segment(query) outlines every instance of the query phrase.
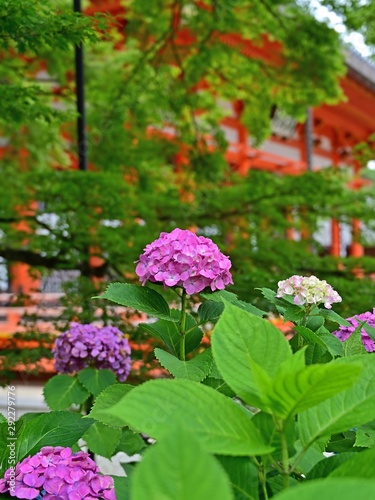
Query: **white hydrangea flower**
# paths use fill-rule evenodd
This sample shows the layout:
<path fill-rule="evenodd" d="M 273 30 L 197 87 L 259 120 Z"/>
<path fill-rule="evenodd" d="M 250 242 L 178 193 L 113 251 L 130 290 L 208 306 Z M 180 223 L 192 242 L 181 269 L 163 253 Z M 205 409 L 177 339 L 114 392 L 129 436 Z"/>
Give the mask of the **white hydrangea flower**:
<path fill-rule="evenodd" d="M 320 280 L 315 276 L 304 277 L 302 276 L 295 275 L 285 280 L 278 282 L 278 288 L 276 297 L 282 297 L 286 295 L 290 295 L 294 296 L 294 303 L 298 305 L 311 304 L 324 304 L 325 308 L 330 309 L 333 303 L 341 302 L 342 300 L 341 296 L 324 280 Z"/>

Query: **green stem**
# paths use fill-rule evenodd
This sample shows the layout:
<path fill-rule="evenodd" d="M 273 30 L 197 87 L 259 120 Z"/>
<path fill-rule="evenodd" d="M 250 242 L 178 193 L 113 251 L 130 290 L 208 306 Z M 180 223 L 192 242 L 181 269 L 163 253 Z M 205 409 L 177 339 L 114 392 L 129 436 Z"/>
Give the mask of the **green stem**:
<path fill-rule="evenodd" d="M 256 457 L 252 457 L 252 460 L 255 464 L 257 469 L 259 482 L 261 483 L 263 493 L 264 497 L 264 500 L 268 500 L 268 495 L 266 483 L 266 477 L 265 468 L 263 462 L 256 459 Z"/>
<path fill-rule="evenodd" d="M 306 444 L 304 447 L 297 456 L 292 466 L 291 465 L 290 473 L 292 473 L 296 471 L 297 467 L 303 458 L 305 454 L 308 450 L 311 444 L 311 443 Z"/>
<path fill-rule="evenodd" d="M 85 413 L 87 416 L 90 412 L 93 406 L 94 402 L 94 396 L 92 395 L 91 394 L 84 404 L 85 406 Z M 90 457 L 94 462 L 95 460 L 95 454 L 92 450 L 88 449 L 88 453 Z"/>
<path fill-rule="evenodd" d="M 280 438 L 282 449 L 282 465 L 284 477 L 284 489 L 289 487 L 289 479 L 290 473 L 289 466 L 289 462 L 288 445 L 284 430 L 284 426 L 283 425 L 278 429 L 279 435 L 280 433 Z"/>
<path fill-rule="evenodd" d="M 270 459 L 272 463 L 272 466 L 281 474 L 283 474 L 283 469 L 277 461 L 273 456 L 274 455 L 270 455 Z"/>
<path fill-rule="evenodd" d="M 313 306 L 309 305 L 308 304 L 305 308 L 305 315 L 301 323 L 302 326 L 306 326 L 307 322 L 308 319 L 313 308 Z"/>
<path fill-rule="evenodd" d="M 299 350 L 303 348 L 303 339 L 301 333 L 297 332 L 297 346 L 298 350 Z"/>
<path fill-rule="evenodd" d="M 280 419 L 274 417 L 274 421 L 275 425 L 277 431 L 280 436 L 281 450 L 281 459 L 282 473 L 284 477 L 284 489 L 289 487 L 289 478 L 290 474 L 289 459 L 288 445 L 288 441 L 285 434 L 285 429 L 287 422 Z"/>
<path fill-rule="evenodd" d="M 197 322 L 190 328 L 185 331 L 185 335 L 186 335 L 192 331 L 196 328 L 203 325 L 207 323 L 207 320 L 203 320 L 205 321 Z"/>
<path fill-rule="evenodd" d="M 185 361 L 185 342 L 186 330 L 185 332 L 186 324 L 186 299 L 187 295 L 185 290 L 183 288 L 181 299 L 181 316 L 179 324 L 180 336 L 180 360 Z"/>
<path fill-rule="evenodd" d="M 264 472 L 264 470 L 262 470 L 259 474 L 262 487 L 263 494 L 264 496 L 264 500 L 268 500 L 268 495 L 266 483 L 266 476 Z"/>
<path fill-rule="evenodd" d="M 306 326 L 309 315 L 311 311 L 311 306 L 306 306 L 305 309 L 305 315 L 300 324 L 302 326 Z M 298 350 L 302 349 L 304 346 L 304 341 L 302 336 L 298 331 L 297 333 L 297 342 Z"/>

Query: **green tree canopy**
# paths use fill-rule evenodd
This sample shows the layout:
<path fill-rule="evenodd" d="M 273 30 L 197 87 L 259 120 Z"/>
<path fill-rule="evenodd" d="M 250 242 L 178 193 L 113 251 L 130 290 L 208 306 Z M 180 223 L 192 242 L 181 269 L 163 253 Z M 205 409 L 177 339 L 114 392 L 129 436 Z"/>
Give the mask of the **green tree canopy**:
<path fill-rule="evenodd" d="M 35 0 L 0 0 L 2 15 L 0 42 L 2 62 L 0 84 L 1 103 L 0 128 L 6 148 L 0 161 L 0 170 L 4 187 L 0 203 L 0 256 L 9 261 L 22 261 L 43 272 L 54 269 L 78 269 L 84 276 L 133 277 L 134 263 L 145 244 L 174 227 L 193 227 L 214 238 L 232 258 L 237 292 L 249 300 L 259 296 L 253 287 L 270 286 L 294 273 L 314 273 L 336 285 L 352 312 L 360 312 L 373 304 L 363 293 L 373 286 L 369 280 L 356 280 L 351 271 L 359 262 L 347 260 L 338 268 L 337 258 L 323 257 L 312 237 L 319 220 L 334 216 L 345 223 L 358 216 L 371 224 L 363 193 L 351 193 L 344 173 L 328 169 L 318 173 L 292 177 L 253 171 L 241 178 L 228 166 L 224 155 L 228 145 L 220 121 L 229 113 L 224 103 L 241 101 L 242 112 L 239 118 L 257 144 L 270 135 L 270 116 L 274 106 L 298 120 L 304 120 L 306 107 L 338 102 L 342 97 L 338 79 L 346 72 L 339 35 L 324 22 L 317 21 L 307 6 L 298 1 L 236 0 L 195 2 L 182 0 L 120 0 L 126 14 L 114 20 L 73 15 L 70 1 L 39 2 Z M 72 168 L 76 152 L 73 44 L 85 43 L 89 171 L 81 172 Z M 291 223 L 299 230 L 308 225 L 310 238 L 302 241 L 285 241 L 285 230 Z M 249 54 L 249 47 L 265 45 L 269 46 L 269 61 Z M 101 255 L 103 264 L 93 269 L 88 266 L 88 253 Z M 292 207 L 296 214 L 293 222 L 287 222 L 285 214 Z M 374 272 L 374 260 L 370 259 L 362 264 Z M 27 221 L 27 232 L 20 231 L 19 221 Z M 175 155 L 183 153 L 183 165 L 179 166 Z M 370 188 L 366 196 L 370 204 L 372 193 Z"/>

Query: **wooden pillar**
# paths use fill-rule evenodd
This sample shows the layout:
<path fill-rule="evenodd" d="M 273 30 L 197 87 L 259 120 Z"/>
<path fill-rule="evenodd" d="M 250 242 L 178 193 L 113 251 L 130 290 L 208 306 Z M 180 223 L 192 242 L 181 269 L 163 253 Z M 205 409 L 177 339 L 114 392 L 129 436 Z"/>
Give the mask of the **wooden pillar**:
<path fill-rule="evenodd" d="M 27 295 L 38 292 L 40 287 L 40 281 L 37 274 L 31 275 L 29 265 L 24 263 L 18 262 L 12 264 L 9 266 L 10 282 L 10 289 L 11 293 L 21 293 Z"/>
<path fill-rule="evenodd" d="M 249 167 L 247 159 L 247 138 L 248 136 L 246 128 L 243 125 L 239 124 L 238 134 L 238 138 L 240 155 L 240 159 L 238 171 L 240 175 L 246 175 L 249 168 Z"/>
<path fill-rule="evenodd" d="M 351 257 L 360 258 L 364 256 L 364 250 L 362 245 L 358 241 L 360 236 L 361 224 L 358 219 L 352 219 L 352 243 L 349 249 L 349 254 Z M 365 276 L 363 269 L 359 266 L 353 269 L 353 273 L 356 277 L 361 278 Z"/>
<path fill-rule="evenodd" d="M 355 257 L 361 257 L 364 255 L 364 251 L 363 247 L 359 242 L 361 228 L 361 224 L 359 220 L 357 219 L 353 219 L 352 222 L 352 244 L 350 245 L 349 252 L 350 256 Z"/>
<path fill-rule="evenodd" d="M 39 274 L 35 270 L 32 274 L 28 264 L 20 262 L 14 262 L 9 264 L 10 289 L 11 293 L 20 293 L 28 295 L 39 291 L 40 287 L 40 279 Z M 29 225 L 24 220 L 14 225 L 17 230 L 25 234 L 25 238 L 23 242 L 26 246 L 27 242 L 27 234 L 31 232 Z M 37 205 L 36 202 L 31 202 L 29 208 L 19 208 L 18 210 L 21 216 L 26 216 L 34 213 Z"/>
<path fill-rule="evenodd" d="M 336 219 L 332 219 L 331 222 L 331 237 L 330 254 L 333 256 L 338 257 L 341 255 L 340 240 L 340 227 L 339 223 Z"/>
<path fill-rule="evenodd" d="M 359 243 L 360 239 L 361 229 L 361 222 L 357 219 L 352 219 L 352 243 L 349 249 L 349 255 L 353 257 L 359 258 L 364 256 L 364 252 L 363 246 Z M 351 184 L 352 190 L 360 190 L 363 186 L 363 182 L 359 175 L 360 168 L 361 168 L 360 164 L 356 161 L 354 165 L 354 180 Z"/>
<path fill-rule="evenodd" d="M 313 171 L 313 150 L 314 146 L 313 139 L 313 112 L 312 108 L 308 108 L 306 112 L 306 119 L 304 127 L 305 145 L 304 152 L 305 150 L 305 156 L 306 166 L 308 171 Z"/>
<path fill-rule="evenodd" d="M 300 157 L 301 162 L 305 163 L 306 170 L 312 169 L 313 162 L 312 158 L 313 150 L 309 148 L 311 141 L 309 137 L 309 141 L 307 138 L 305 125 L 300 124 L 297 126 Z M 309 134 L 312 134 L 312 125 L 310 124 Z"/>
<path fill-rule="evenodd" d="M 336 257 L 340 257 L 341 253 L 341 243 L 340 225 L 337 219 L 332 218 L 331 223 L 331 236 L 330 255 Z M 331 143 L 332 147 L 331 155 L 331 159 L 333 167 L 337 168 L 339 161 L 338 149 L 339 145 L 338 134 L 334 129 Z"/>
<path fill-rule="evenodd" d="M 306 124 L 298 126 L 299 143 L 300 153 L 300 157 L 301 161 L 305 163 L 306 167 L 306 171 L 311 170 L 313 165 L 313 148 L 312 139 L 313 129 L 313 125 L 312 110 L 308 115 Z M 310 231 L 306 224 L 304 220 L 307 214 L 307 210 L 306 207 L 300 207 L 300 217 L 302 222 L 300 232 L 301 236 L 301 240 L 308 240 L 310 236 Z"/>
<path fill-rule="evenodd" d="M 237 170 L 240 175 L 246 175 L 249 169 L 249 164 L 247 156 L 247 152 L 248 146 L 247 142 L 248 136 L 248 132 L 245 126 L 240 123 L 241 116 L 244 109 L 244 105 L 242 101 L 236 101 L 233 106 L 236 116 L 237 122 L 238 142 L 238 149 L 239 157 L 238 166 Z"/>

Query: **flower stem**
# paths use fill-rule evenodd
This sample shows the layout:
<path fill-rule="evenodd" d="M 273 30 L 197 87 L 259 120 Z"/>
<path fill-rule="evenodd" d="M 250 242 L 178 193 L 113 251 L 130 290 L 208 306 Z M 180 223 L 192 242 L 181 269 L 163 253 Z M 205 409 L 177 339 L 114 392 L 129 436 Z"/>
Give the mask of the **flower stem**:
<path fill-rule="evenodd" d="M 262 489 L 264 497 L 264 500 L 268 500 L 268 494 L 266 482 L 266 472 L 264 467 L 263 464 L 261 464 L 257 463 L 258 473 L 258 477 L 261 484 Z"/>
<path fill-rule="evenodd" d="M 302 336 L 298 331 L 297 334 L 297 349 L 299 350 L 303 348 L 303 340 Z"/>
<path fill-rule="evenodd" d="M 187 295 L 185 290 L 183 289 L 181 297 L 181 316 L 179 324 L 180 336 L 180 360 L 185 361 L 185 340 L 186 330 L 185 332 L 186 324 L 186 299 Z"/>
<path fill-rule="evenodd" d="M 85 413 L 87 416 L 90 412 L 93 406 L 94 402 L 94 396 L 92 395 L 91 394 L 84 404 L 85 406 Z M 92 450 L 88 449 L 87 451 L 91 459 L 95 462 L 95 454 Z"/>
<path fill-rule="evenodd" d="M 305 305 L 305 314 L 303 318 L 300 323 L 300 326 L 302 326 L 306 327 L 307 321 L 309 317 L 311 310 L 311 306 L 307 305 L 306 307 Z M 302 349 L 304 346 L 304 340 L 301 334 L 302 333 L 297 332 L 297 344 L 298 350 Z"/>
<path fill-rule="evenodd" d="M 290 473 L 289 466 L 289 462 L 288 445 L 284 430 L 283 428 L 279 431 L 280 435 L 280 439 L 282 448 L 282 465 L 284 477 L 284 488 L 288 488 L 289 486 L 289 477 Z"/>

